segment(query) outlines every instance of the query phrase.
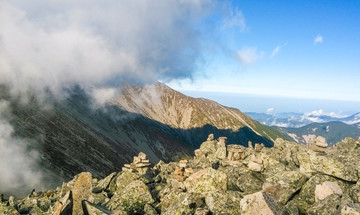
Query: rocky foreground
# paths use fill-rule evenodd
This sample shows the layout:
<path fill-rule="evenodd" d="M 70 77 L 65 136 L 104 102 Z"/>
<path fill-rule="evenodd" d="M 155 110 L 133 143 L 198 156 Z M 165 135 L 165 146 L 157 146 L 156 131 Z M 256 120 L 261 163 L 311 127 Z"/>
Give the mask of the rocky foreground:
<path fill-rule="evenodd" d="M 110 214 L 194 214 L 198 215 L 215 214 L 360 214 L 360 140 L 347 138 L 332 147 L 328 148 L 324 139 L 319 137 L 306 146 L 282 140 L 277 139 L 273 148 L 267 148 L 259 144 L 252 145 L 250 141 L 248 148 L 238 145 L 226 145 L 226 138 L 221 137 L 216 141 L 213 135 L 209 135 L 208 139 L 196 150 L 194 159 L 168 163 L 160 162 L 152 167 L 144 152 L 133 158 L 133 163 L 125 165 L 121 172 L 115 172 L 101 180 L 93 178 L 90 172 L 80 173 L 72 180 L 53 190 L 42 192 L 33 191 L 30 195 L 22 199 L 16 199 L 12 195 L 8 198 L 1 197 L 0 214 L 87 214 L 91 215 Z"/>

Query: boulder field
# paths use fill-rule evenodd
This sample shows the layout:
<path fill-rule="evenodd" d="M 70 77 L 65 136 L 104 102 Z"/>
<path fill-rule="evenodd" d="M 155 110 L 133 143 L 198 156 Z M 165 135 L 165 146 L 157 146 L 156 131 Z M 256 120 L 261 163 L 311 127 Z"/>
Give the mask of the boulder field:
<path fill-rule="evenodd" d="M 119 214 L 145 214 L 149 215 L 162 214 L 170 215 L 183 214 L 205 215 L 210 214 L 248 214 L 252 215 L 321 214 L 360 214 L 360 182 L 359 178 L 360 162 L 360 141 L 355 139 L 347 138 L 331 147 L 327 147 L 325 140 L 320 137 L 315 139 L 311 144 L 303 145 L 279 139 L 275 141 L 274 147 L 268 148 L 263 145 L 249 142 L 248 147 L 237 145 L 227 145 L 225 136 L 215 139 L 211 133 L 208 138 L 195 152 L 195 157 L 191 159 L 183 159 L 178 162 L 165 163 L 161 161 L 155 165 L 151 164 L 143 152 L 133 158 L 133 163 L 124 165 L 121 172 L 115 172 L 102 179 L 93 178 L 91 173 L 83 172 L 75 176 L 73 180 L 63 184 L 55 189 L 42 192 L 32 191 L 27 197 L 18 199 L 13 196 L 6 197 L 0 196 L 0 214 L 49 214 L 53 215 L 80 214 L 96 215 Z"/>

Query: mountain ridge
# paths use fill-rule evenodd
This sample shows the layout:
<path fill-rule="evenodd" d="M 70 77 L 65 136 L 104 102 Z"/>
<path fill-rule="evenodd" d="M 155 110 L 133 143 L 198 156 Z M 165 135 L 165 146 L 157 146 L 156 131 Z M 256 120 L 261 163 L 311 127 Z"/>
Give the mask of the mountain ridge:
<path fill-rule="evenodd" d="M 125 107 L 118 104 L 109 103 L 100 108 L 93 108 L 92 99 L 83 89 L 77 87 L 69 91 L 67 97 L 59 101 L 51 101 L 50 108 L 43 108 L 43 104 L 34 97 L 25 103 L 18 99 L 11 97 L 4 89 L 0 93 L 0 99 L 8 102 L 11 117 L 8 119 L 14 130 L 13 137 L 28 140 L 27 150 L 37 150 L 41 156 L 36 157 L 36 161 L 46 174 L 56 179 L 55 184 L 63 180 L 68 180 L 81 171 L 91 171 L 95 177 L 103 177 L 115 170 L 119 170 L 123 164 L 128 163 L 134 155 L 142 151 L 147 154 L 151 162 L 155 163 L 160 160 L 169 161 L 192 155 L 192 150 L 199 147 L 200 143 L 209 133 L 213 133 L 217 136 L 227 136 L 229 143 L 247 146 L 248 142 L 262 143 L 270 148 L 273 144 L 272 140 L 286 136 L 274 129 L 260 124 L 236 109 L 228 108 L 209 100 L 191 98 L 160 84 L 159 88 L 165 89 L 164 100 L 159 97 L 157 91 L 146 91 L 154 93 L 151 97 L 141 98 L 142 93 L 136 93 L 136 89 L 145 89 L 140 87 L 128 88 L 134 92 L 129 97 L 125 95 L 122 101 L 129 101 Z M 244 121 L 252 127 L 245 126 Z M 0 187 L 1 191 L 7 187 Z"/>

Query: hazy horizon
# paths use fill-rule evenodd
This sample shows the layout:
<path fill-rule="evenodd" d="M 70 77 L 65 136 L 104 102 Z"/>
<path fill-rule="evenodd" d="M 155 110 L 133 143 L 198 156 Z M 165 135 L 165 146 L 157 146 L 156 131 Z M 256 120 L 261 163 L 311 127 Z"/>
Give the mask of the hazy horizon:
<path fill-rule="evenodd" d="M 213 100 L 223 105 L 236 108 L 244 112 L 269 113 L 269 108 L 272 113 L 283 113 L 287 112 L 302 113 L 309 113 L 313 111 L 321 110 L 325 113 L 335 113 L 339 115 L 352 115 L 360 112 L 360 101 L 333 100 L 325 99 L 297 98 L 274 96 L 247 94 L 235 93 L 217 92 L 197 91 L 178 90 L 186 95 L 197 98 L 204 98 Z"/>

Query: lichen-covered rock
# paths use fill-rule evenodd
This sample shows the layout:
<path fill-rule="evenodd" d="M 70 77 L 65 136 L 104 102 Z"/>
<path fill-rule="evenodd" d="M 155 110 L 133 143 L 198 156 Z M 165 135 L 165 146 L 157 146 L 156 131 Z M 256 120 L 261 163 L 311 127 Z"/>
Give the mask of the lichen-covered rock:
<path fill-rule="evenodd" d="M 121 190 L 119 192 L 117 191 L 106 206 L 111 210 L 120 209 L 125 211 L 129 213 L 138 213 L 142 211 L 145 204 L 152 204 L 154 201 L 148 187 L 147 187 L 145 183 L 139 180 L 137 180 L 130 183 L 125 187 Z"/>
<path fill-rule="evenodd" d="M 323 200 L 315 203 L 312 207 L 307 210 L 307 213 L 312 215 L 327 214 L 340 214 L 341 212 L 341 203 L 339 195 L 332 195 L 330 196 L 329 196 Z"/>
<path fill-rule="evenodd" d="M 73 204 L 73 214 L 80 214 L 78 215 L 84 214 L 83 210 L 82 209 L 82 201 L 84 200 L 88 200 L 92 193 L 92 177 L 91 173 L 88 172 L 84 172 L 79 174 L 75 177 L 73 191 L 72 190 Z"/>
<path fill-rule="evenodd" d="M 303 185 L 299 194 L 299 198 L 302 200 L 306 201 L 309 204 L 314 204 L 315 202 L 315 194 L 316 186 L 321 184 L 327 181 L 332 182 L 337 182 L 340 187 L 342 190 L 345 189 L 344 184 L 336 179 L 336 178 L 326 175 L 321 174 L 317 174 L 312 177 Z"/>
<path fill-rule="evenodd" d="M 256 172 L 249 171 L 242 174 L 238 177 L 236 182 L 236 186 L 240 192 L 244 195 L 251 194 L 262 190 L 262 186 L 265 179 L 263 175 L 257 172 Z"/>
<path fill-rule="evenodd" d="M 148 204 L 147 203 L 144 207 L 144 214 L 147 215 L 157 215 L 158 213 L 155 208 Z"/>
<path fill-rule="evenodd" d="M 272 215 L 276 215 L 280 213 L 280 209 L 277 204 L 275 200 L 272 196 L 273 195 L 262 192 L 258 192 L 256 193 L 247 195 L 240 201 L 241 213 L 239 214 L 250 215 L 257 215 L 261 214 Z"/>
<path fill-rule="evenodd" d="M 319 155 L 312 154 L 311 153 L 310 158 L 313 168 L 319 172 L 339 178 L 343 179 L 343 180 L 355 182 L 359 179 L 358 174 L 357 167 L 354 166 L 344 162 L 341 160 L 336 159 L 336 157 L 332 157 Z"/>
<path fill-rule="evenodd" d="M 360 203 L 360 184 L 359 182 L 355 185 L 351 186 L 351 188 L 349 188 L 349 193 L 352 199 L 355 203 Z"/>
<path fill-rule="evenodd" d="M 248 161 L 248 166 L 249 170 L 257 172 L 259 172 L 263 171 L 264 168 L 263 163 L 263 159 L 259 157 L 257 157 L 253 155 L 250 158 L 249 163 Z"/>
<path fill-rule="evenodd" d="M 239 203 L 242 198 L 242 196 L 239 192 L 233 191 L 224 191 L 220 192 L 213 192 L 206 195 L 205 200 L 206 204 L 212 213 L 213 214 L 240 214 L 240 205 Z"/>
<path fill-rule="evenodd" d="M 162 214 L 166 215 L 181 214 L 194 214 L 196 209 L 196 208 L 200 207 L 204 205 L 204 202 L 200 195 L 192 193 L 180 193 L 169 206 L 162 211 Z"/>
<path fill-rule="evenodd" d="M 216 158 L 221 159 L 225 159 L 227 155 L 227 152 L 226 147 L 218 147 L 215 153 Z"/>
<path fill-rule="evenodd" d="M 299 163 L 299 169 L 300 173 L 301 173 L 309 177 L 310 177 L 317 172 L 316 171 L 313 167 L 310 158 L 310 154 L 307 152 L 302 152 L 298 154 L 297 155 L 297 159 Z"/>
<path fill-rule="evenodd" d="M 84 201 L 83 203 L 84 211 L 87 213 L 85 214 L 92 215 L 108 215 L 112 214 L 112 212 L 102 207 L 91 203 L 87 201 Z"/>
<path fill-rule="evenodd" d="M 115 172 L 113 173 L 112 173 L 103 179 L 99 181 L 95 187 L 93 188 L 93 192 L 95 193 L 99 193 L 107 189 L 112 179 L 116 176 L 116 172 Z"/>
<path fill-rule="evenodd" d="M 208 140 L 204 142 L 200 145 L 200 151 L 202 151 L 205 155 L 206 156 L 210 155 L 208 154 L 213 154 L 215 153 L 217 149 L 216 148 L 216 141 L 212 140 Z"/>
<path fill-rule="evenodd" d="M 284 171 L 286 172 L 281 172 L 266 179 L 265 183 L 263 185 L 263 190 L 268 193 L 272 194 L 279 203 L 284 204 L 291 198 L 294 193 L 301 189 L 302 185 L 306 182 L 307 178 L 299 172 L 297 171 Z"/>
<path fill-rule="evenodd" d="M 283 140 L 277 140 L 273 148 L 263 148 L 257 144 L 255 150 L 236 145 L 226 145 L 225 138 L 221 138 L 217 144 L 212 134 L 198 151 L 198 155 L 194 159 L 184 158 L 179 162 L 172 162 L 168 163 L 160 162 L 152 168 L 144 153 L 135 156 L 132 164 L 127 164 L 123 171 L 118 173 L 113 173 L 103 179 L 92 179 L 91 173 L 81 173 L 72 180 L 53 190 L 43 192 L 39 191 L 34 191 L 26 197 L 15 200 L 13 196 L 7 199 L 0 195 L 0 214 L 42 214 L 46 215 L 75 214 L 88 214 L 92 215 L 103 214 L 145 214 L 149 215 L 162 214 L 189 214 L 193 215 L 220 214 L 280 214 L 284 215 L 299 214 L 359 214 L 360 205 L 360 182 L 358 178 L 360 154 L 360 146 L 356 139 L 346 138 L 341 142 L 321 152 L 315 152 L 302 145 Z M 257 168 L 250 167 L 257 164 Z"/>
<path fill-rule="evenodd" d="M 207 168 L 209 169 L 204 169 L 194 173 L 187 178 L 184 183 L 188 191 L 198 193 L 205 193 L 213 191 L 225 191 L 227 188 L 227 178 L 226 174 L 221 171 L 215 170 L 212 168 Z"/>
<path fill-rule="evenodd" d="M 351 203 L 353 204 L 348 204 L 344 205 L 344 206 L 341 210 L 341 215 L 360 215 L 360 204 L 358 203 Z"/>
<path fill-rule="evenodd" d="M 139 177 L 136 173 L 125 171 L 124 170 L 116 179 L 116 192 L 120 192 L 132 182 L 138 179 L 139 179 Z"/>
<path fill-rule="evenodd" d="M 8 206 L 1 204 L 0 205 L 0 214 L 9 215 L 18 215 L 20 214 L 14 207 Z"/>

